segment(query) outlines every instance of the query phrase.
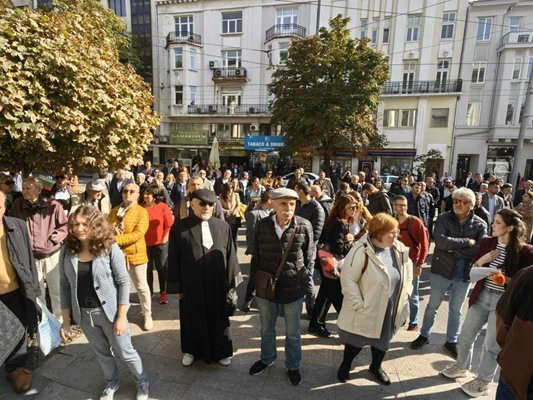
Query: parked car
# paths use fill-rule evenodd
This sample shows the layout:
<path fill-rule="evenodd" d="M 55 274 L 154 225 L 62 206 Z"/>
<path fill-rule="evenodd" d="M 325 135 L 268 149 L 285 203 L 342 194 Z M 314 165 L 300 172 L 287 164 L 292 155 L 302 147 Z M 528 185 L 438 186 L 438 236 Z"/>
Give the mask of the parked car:
<path fill-rule="evenodd" d="M 380 178 L 384 182 L 384 186 L 386 190 L 390 190 L 390 187 L 392 183 L 396 182 L 396 181 L 398 178 L 398 176 L 390 175 L 381 175 Z"/>
<path fill-rule="evenodd" d="M 316 174 L 308 172 L 304 172 L 304 174 L 310 182 L 312 184 L 320 177 Z M 290 173 L 283 176 L 282 177 L 282 181 L 284 186 L 287 186 L 288 183 L 291 178 L 293 178 L 294 174 L 295 173 Z"/>

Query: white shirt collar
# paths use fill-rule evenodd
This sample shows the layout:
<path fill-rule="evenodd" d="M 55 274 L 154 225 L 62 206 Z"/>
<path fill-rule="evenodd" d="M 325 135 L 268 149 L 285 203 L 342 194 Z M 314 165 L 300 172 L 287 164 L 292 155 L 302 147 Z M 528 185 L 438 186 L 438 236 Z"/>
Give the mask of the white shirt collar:
<path fill-rule="evenodd" d="M 272 218 L 274 222 L 274 225 L 276 233 L 280 240 L 283 234 L 288 228 L 290 224 L 290 223 L 288 224 L 284 227 L 282 228 L 277 222 L 275 213 L 274 215 L 273 213 Z"/>

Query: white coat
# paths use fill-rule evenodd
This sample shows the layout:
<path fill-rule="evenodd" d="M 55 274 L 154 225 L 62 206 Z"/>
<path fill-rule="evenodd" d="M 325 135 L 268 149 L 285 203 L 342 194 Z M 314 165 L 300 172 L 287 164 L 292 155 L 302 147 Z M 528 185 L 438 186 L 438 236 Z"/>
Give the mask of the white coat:
<path fill-rule="evenodd" d="M 347 332 L 370 338 L 379 338 L 381 334 L 384 318 L 392 288 L 387 268 L 375 253 L 373 247 L 369 242 L 370 238 L 366 234 L 349 252 L 344 261 L 341 276 L 341 284 L 344 297 L 341 310 L 338 319 L 338 327 Z M 396 239 L 393 247 L 400 270 L 400 281 L 399 298 L 396 303 L 397 307 L 393 315 L 394 320 L 393 333 L 405 323 L 409 315 L 409 307 L 408 300 L 412 292 L 413 267 L 408 255 L 409 249 Z M 365 260 L 365 252 L 368 256 L 368 263 L 366 271 L 362 273 Z"/>

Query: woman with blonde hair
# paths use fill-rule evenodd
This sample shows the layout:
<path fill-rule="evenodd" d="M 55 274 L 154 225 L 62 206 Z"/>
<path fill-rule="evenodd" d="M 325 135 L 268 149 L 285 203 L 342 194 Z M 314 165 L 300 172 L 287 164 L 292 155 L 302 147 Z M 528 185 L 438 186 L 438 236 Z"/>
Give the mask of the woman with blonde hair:
<path fill-rule="evenodd" d="M 345 344 L 343 360 L 337 373 L 338 379 L 342 382 L 348 380 L 352 362 L 364 346 L 371 345 L 372 361 L 369 370 L 382 384 L 389 385 L 391 381 L 381 366 L 394 334 L 401 325 L 406 322 L 409 315 L 408 297 L 412 291 L 412 264 L 408 255 L 408 249 L 397 239 L 399 232 L 397 220 L 388 214 L 378 212 L 367 225 L 368 233 L 357 242 L 345 258 L 340 279 L 343 297 L 342 307 L 338 318 L 339 336 Z"/>

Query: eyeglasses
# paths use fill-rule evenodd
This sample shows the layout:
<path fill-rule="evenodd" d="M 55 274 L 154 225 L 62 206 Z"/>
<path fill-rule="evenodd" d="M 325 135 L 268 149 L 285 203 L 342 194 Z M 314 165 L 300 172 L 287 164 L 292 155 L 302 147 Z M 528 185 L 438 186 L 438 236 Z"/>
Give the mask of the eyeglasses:
<path fill-rule="evenodd" d="M 453 202 L 454 205 L 458 205 L 465 206 L 470 204 L 470 202 L 465 200 L 454 199 Z"/>
<path fill-rule="evenodd" d="M 123 193 L 126 194 L 132 194 L 137 192 L 134 190 L 123 190 Z"/>
<path fill-rule="evenodd" d="M 200 201 L 199 204 L 201 207 L 214 207 L 214 203 L 204 202 L 206 201 Z"/>

